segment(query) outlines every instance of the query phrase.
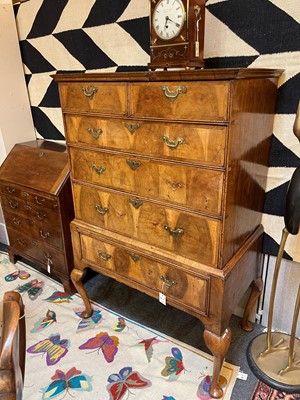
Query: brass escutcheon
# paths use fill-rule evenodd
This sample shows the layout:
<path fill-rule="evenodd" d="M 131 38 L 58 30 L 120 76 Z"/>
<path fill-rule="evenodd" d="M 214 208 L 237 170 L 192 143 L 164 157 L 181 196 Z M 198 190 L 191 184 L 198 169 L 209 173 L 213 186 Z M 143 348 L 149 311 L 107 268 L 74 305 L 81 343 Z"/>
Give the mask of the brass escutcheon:
<path fill-rule="evenodd" d="M 104 131 L 100 128 L 96 130 L 94 130 L 94 129 L 90 127 L 91 128 L 87 128 L 88 133 L 95 139 L 97 140 L 102 133 Z"/>
<path fill-rule="evenodd" d="M 175 90 L 171 90 L 166 86 L 162 86 L 161 89 L 163 93 L 164 93 L 168 100 L 169 100 L 172 102 L 174 102 L 180 93 L 181 94 L 186 93 L 186 87 L 184 86 L 178 86 Z"/>
<path fill-rule="evenodd" d="M 98 213 L 102 214 L 100 215 L 104 215 L 108 212 L 108 208 L 104 207 L 101 207 L 101 205 L 97 204 L 96 203 L 95 207 Z"/>
<path fill-rule="evenodd" d="M 124 123 L 124 126 L 128 129 L 131 134 L 133 134 L 140 126 L 140 124 L 138 123 L 134 124 L 128 123 Z"/>
<path fill-rule="evenodd" d="M 169 226 L 165 225 L 164 224 L 164 228 L 172 237 L 177 238 L 183 235 L 184 232 L 182 228 L 177 228 L 174 230 L 172 230 Z"/>
<path fill-rule="evenodd" d="M 127 164 L 129 165 L 132 170 L 136 170 L 141 164 L 141 162 L 132 160 L 126 160 Z"/>
<path fill-rule="evenodd" d="M 39 211 L 36 213 L 37 219 L 42 220 L 43 220 L 47 217 L 46 214 L 43 214 Z"/>
<path fill-rule="evenodd" d="M 165 276 L 160 276 L 161 281 L 162 280 L 164 287 L 165 285 L 168 289 L 172 287 L 172 286 L 177 284 L 176 280 L 173 279 L 169 280 L 164 277 Z"/>
<path fill-rule="evenodd" d="M 104 261 L 108 261 L 112 256 L 110 254 L 106 253 L 101 250 L 98 250 L 98 254 L 100 258 Z"/>
<path fill-rule="evenodd" d="M 94 162 L 91 167 L 93 168 L 91 169 L 94 169 L 97 174 L 100 175 L 107 169 L 105 168 L 107 167 L 103 166 L 98 167 Z"/>
<path fill-rule="evenodd" d="M 50 233 L 48 232 L 44 233 L 42 229 L 39 231 L 41 237 L 44 239 L 47 239 L 50 235 Z"/>
<path fill-rule="evenodd" d="M 143 201 L 134 199 L 129 199 L 129 201 L 133 206 L 134 208 L 138 209 L 143 203 Z"/>
<path fill-rule="evenodd" d="M 138 255 L 133 253 L 129 253 L 129 255 L 132 259 L 134 262 L 138 262 L 141 258 L 142 257 Z"/>
<path fill-rule="evenodd" d="M 35 200 L 37 204 L 42 205 L 45 201 L 45 199 L 43 198 L 40 199 L 38 196 L 35 196 Z"/>
<path fill-rule="evenodd" d="M 95 86 L 89 86 L 87 87 L 82 87 L 82 90 L 85 96 L 89 98 L 89 100 L 93 100 L 92 99 L 94 95 L 98 90 Z"/>
<path fill-rule="evenodd" d="M 169 148 L 174 149 L 176 149 L 177 148 L 179 144 L 183 144 L 185 142 L 184 138 L 178 137 L 177 138 L 173 140 L 169 139 L 165 134 L 162 138 L 163 140 Z"/>

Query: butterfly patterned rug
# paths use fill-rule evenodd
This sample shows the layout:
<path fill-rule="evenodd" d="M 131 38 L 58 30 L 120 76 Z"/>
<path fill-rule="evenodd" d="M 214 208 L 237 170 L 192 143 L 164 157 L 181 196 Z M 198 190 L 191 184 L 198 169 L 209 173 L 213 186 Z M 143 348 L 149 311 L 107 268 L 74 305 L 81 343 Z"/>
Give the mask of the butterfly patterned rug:
<path fill-rule="evenodd" d="M 53 399 L 134 400 L 210 400 L 208 393 L 213 365 L 212 356 L 113 312 L 97 303 L 93 303 L 93 316 L 88 319 L 82 319 L 80 315 L 83 310 L 83 302 L 77 294 L 71 296 L 64 292 L 63 286 L 22 262 L 10 264 L 7 254 L 0 253 L 0 293 L 1 299 L 5 291 L 15 290 L 21 293 L 25 306 L 26 330 L 26 364 L 23 400 Z M 223 400 L 229 400 L 239 368 L 225 362 L 221 372 L 220 382 L 224 391 Z"/>

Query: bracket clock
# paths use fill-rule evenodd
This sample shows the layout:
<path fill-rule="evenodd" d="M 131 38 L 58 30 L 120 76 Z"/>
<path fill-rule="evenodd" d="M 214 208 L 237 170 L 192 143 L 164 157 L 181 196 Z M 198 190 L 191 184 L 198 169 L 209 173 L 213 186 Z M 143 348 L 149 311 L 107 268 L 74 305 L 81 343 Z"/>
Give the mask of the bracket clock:
<path fill-rule="evenodd" d="M 203 55 L 204 39 L 205 13 L 205 4 L 207 0 L 150 0 L 150 61 L 148 68 L 154 70 L 158 68 L 168 69 L 169 68 L 204 68 L 204 63 Z"/>

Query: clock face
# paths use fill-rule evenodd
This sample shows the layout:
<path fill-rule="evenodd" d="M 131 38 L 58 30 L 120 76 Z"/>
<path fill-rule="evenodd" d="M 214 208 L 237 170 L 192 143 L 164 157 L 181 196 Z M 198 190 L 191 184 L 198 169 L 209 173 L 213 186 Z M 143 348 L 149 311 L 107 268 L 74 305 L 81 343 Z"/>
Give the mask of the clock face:
<path fill-rule="evenodd" d="M 163 40 L 169 40 L 173 39 L 178 36 L 182 29 L 185 21 L 186 17 L 184 6 L 181 0 L 160 0 L 155 7 L 153 12 L 152 21 L 153 27 L 158 37 Z"/>

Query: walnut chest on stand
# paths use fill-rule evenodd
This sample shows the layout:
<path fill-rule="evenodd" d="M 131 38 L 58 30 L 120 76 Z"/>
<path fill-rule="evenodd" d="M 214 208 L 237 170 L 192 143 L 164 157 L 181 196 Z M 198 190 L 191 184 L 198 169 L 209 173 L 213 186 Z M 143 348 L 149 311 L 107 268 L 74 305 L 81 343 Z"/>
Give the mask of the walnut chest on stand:
<path fill-rule="evenodd" d="M 250 307 L 259 294 L 260 280 L 260 258 L 262 235 L 261 218 L 278 79 L 282 71 L 258 69 L 211 70 L 57 75 L 53 78 L 58 82 L 70 162 L 75 218 L 71 225 L 75 269 L 71 272 L 72 279 L 86 306 L 85 317 L 93 312 L 82 282 L 86 266 L 168 303 L 199 318 L 205 326 L 204 336 L 207 346 L 215 357 L 213 378 L 209 393 L 215 398 L 223 396 L 218 381 L 221 367 L 230 343 L 229 320 L 234 308 L 251 284 L 253 288 L 243 320 L 245 329 L 249 329 L 248 320 Z"/>
<path fill-rule="evenodd" d="M 35 263 L 52 275 L 60 279 L 66 291 L 72 293 L 74 289 L 70 276 L 73 265 L 73 255 L 70 228 L 70 222 L 74 217 L 74 211 L 69 174 L 70 170 L 65 146 L 55 143 L 42 140 L 36 140 L 15 145 L 3 163 L 0 169 L 0 187 L 1 203 L 10 244 L 8 250 L 10 261 L 15 263 L 19 255 Z"/>

